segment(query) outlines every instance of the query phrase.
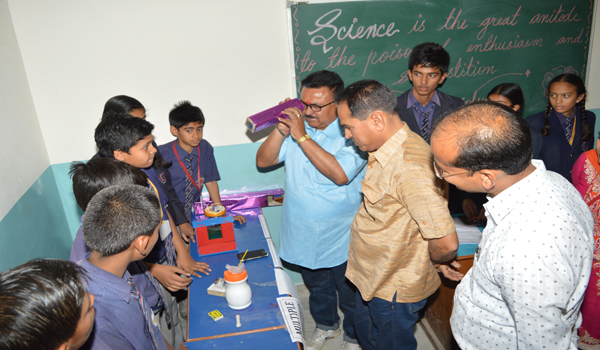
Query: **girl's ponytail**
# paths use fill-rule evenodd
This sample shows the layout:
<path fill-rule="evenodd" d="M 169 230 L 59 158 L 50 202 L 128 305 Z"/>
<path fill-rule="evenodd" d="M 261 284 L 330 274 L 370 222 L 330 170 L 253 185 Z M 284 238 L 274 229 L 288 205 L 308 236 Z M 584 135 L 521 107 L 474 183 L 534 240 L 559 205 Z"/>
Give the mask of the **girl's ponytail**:
<path fill-rule="evenodd" d="M 588 141 L 592 139 L 593 131 L 590 127 L 587 121 L 587 117 L 585 107 L 585 103 L 586 97 L 585 95 L 581 101 L 577 103 L 577 107 L 580 109 L 582 118 L 582 140 L 584 141 Z"/>
<path fill-rule="evenodd" d="M 552 109 L 552 107 L 550 101 L 548 100 L 547 106 L 545 112 L 544 111 L 545 117 L 544 126 L 541 131 L 542 136 L 548 136 L 550 131 L 550 126 L 549 117 L 551 113 Z"/>

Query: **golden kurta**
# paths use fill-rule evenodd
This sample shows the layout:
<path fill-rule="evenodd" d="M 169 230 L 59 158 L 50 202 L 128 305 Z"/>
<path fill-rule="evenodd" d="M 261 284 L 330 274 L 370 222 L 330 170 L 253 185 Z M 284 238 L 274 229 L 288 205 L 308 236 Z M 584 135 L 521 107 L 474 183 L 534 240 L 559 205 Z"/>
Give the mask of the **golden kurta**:
<path fill-rule="evenodd" d="M 433 169 L 433 156 L 429 145 L 420 137 L 411 131 L 406 124 L 379 149 L 369 154 L 367 170 L 362 186 L 364 201 L 357 213 L 352 224 L 349 257 L 346 275 L 359 289 L 364 300 L 368 301 L 375 297 L 391 302 L 396 292 L 396 302 L 409 303 L 421 301 L 434 293 L 440 284 L 440 279 L 430 259 L 427 240 L 444 237 L 455 232 L 455 227 L 442 194 L 443 181 L 437 179 Z"/>

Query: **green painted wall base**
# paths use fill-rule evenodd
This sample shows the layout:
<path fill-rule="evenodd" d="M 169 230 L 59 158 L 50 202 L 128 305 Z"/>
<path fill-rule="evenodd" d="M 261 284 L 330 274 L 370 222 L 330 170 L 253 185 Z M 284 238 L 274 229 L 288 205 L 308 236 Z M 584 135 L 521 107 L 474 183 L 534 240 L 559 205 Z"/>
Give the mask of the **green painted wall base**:
<path fill-rule="evenodd" d="M 68 259 L 73 241 L 60 199 L 58 190 L 52 167 L 49 167 L 19 200 L 0 222 L 0 271 L 3 271 L 35 258 L 51 258 Z"/>

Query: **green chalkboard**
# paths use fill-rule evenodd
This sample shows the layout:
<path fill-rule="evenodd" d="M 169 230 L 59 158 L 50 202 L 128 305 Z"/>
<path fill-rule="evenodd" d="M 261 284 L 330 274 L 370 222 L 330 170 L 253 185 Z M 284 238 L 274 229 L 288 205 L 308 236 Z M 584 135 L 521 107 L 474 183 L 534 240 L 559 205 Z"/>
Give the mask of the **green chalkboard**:
<path fill-rule="evenodd" d="M 440 89 L 449 94 L 471 101 L 485 98 L 490 89 L 500 83 L 511 82 L 519 84 L 524 91 L 526 102 L 525 116 L 546 108 L 547 83 L 556 75 L 571 71 L 585 79 L 592 20 L 593 0 L 505 0 L 501 1 L 479 0 L 399 0 L 316 3 L 288 3 L 292 51 L 297 91 L 302 79 L 312 72 L 325 69 L 337 72 L 347 84 L 364 79 L 375 79 L 387 85 L 398 94 L 413 88 L 407 76 L 409 54 L 415 45 L 429 41 L 443 44 L 452 57 L 447 80 Z"/>

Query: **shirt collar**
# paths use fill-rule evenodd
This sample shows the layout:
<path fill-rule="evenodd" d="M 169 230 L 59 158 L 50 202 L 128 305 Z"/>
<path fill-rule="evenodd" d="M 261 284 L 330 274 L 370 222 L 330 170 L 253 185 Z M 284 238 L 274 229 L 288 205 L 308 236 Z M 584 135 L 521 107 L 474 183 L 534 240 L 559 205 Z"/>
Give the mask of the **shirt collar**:
<path fill-rule="evenodd" d="M 376 151 L 369 153 L 369 157 L 373 156 L 382 167 L 386 167 L 387 163 L 392 156 L 404 142 L 408 138 L 408 134 L 410 130 L 405 122 L 402 127 L 389 139 Z"/>
<path fill-rule="evenodd" d="M 407 104 L 407 109 L 409 109 L 413 107 L 415 103 L 419 103 L 414 95 L 412 89 L 408 95 Z M 436 89 L 433 94 L 432 98 L 428 104 L 432 103 L 432 102 L 438 105 L 438 106 L 442 106 Z"/>
<path fill-rule="evenodd" d="M 122 298 L 125 302 L 129 303 L 131 298 L 131 286 L 126 282 L 131 277 L 130 273 L 126 270 L 124 276 L 121 278 L 105 270 L 104 270 L 89 262 L 90 253 L 88 252 L 85 258 L 79 261 L 80 265 L 87 270 L 88 280 L 92 280 L 103 287 Z M 93 286 L 89 291 L 90 293 L 95 294 L 98 292 Z"/>
<path fill-rule="evenodd" d="M 181 147 L 176 138 L 176 140 L 173 141 L 177 150 L 179 157 L 182 160 L 187 157 L 191 154 L 193 156 L 198 156 L 194 153 L 198 153 L 196 151 L 197 148 L 195 147 L 193 148 L 192 153 L 188 153 L 186 150 Z"/>
<path fill-rule="evenodd" d="M 339 136 L 341 132 L 343 136 L 343 133 L 339 119 L 339 117 L 335 117 L 337 118 L 331 123 L 323 130 L 322 131 L 325 136 L 331 139 L 335 139 L 339 137 Z M 308 124 L 305 120 L 305 127 L 308 132 L 309 130 L 312 135 L 313 135 L 321 131 L 308 125 Z"/>
<path fill-rule="evenodd" d="M 543 161 L 534 159 L 531 161 L 536 170 L 527 176 L 503 191 L 495 197 L 488 197 L 488 202 L 484 204 L 486 215 L 490 215 L 496 223 L 501 222 L 512 210 L 516 209 L 515 202 L 516 199 L 531 195 L 545 180 L 547 176 L 547 172 Z"/>
<path fill-rule="evenodd" d="M 563 125 L 568 118 L 564 115 L 564 114 L 556 112 L 553 108 L 552 112 L 556 115 L 559 120 L 562 126 L 562 123 Z M 579 109 L 576 105 L 574 108 L 574 113 L 569 117 L 572 119 L 574 119 L 579 113 Z"/>

